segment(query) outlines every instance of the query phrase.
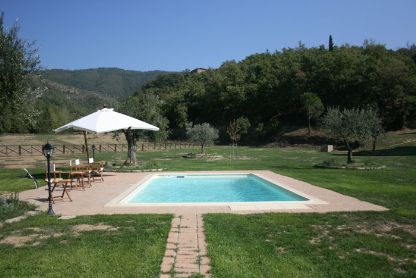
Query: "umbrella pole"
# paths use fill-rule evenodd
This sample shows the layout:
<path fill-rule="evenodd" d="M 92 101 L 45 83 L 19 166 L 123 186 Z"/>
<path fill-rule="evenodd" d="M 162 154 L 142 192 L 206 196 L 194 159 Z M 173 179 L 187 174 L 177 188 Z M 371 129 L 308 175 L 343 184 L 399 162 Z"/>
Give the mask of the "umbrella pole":
<path fill-rule="evenodd" d="M 89 152 L 87 138 L 87 132 L 85 131 L 83 131 L 85 144 L 87 156 L 87 163 L 89 163 Z"/>

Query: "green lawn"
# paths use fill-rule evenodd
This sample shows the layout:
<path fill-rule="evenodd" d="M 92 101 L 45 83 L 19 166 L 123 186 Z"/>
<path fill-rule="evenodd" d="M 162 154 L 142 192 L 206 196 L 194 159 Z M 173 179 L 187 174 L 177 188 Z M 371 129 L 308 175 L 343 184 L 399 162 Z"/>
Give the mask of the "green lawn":
<path fill-rule="evenodd" d="M 0 244 L 0 277 L 149 277 L 154 277 L 158 276 L 172 217 L 168 215 L 126 215 L 79 217 L 69 220 L 61 220 L 41 214 L 12 225 L 6 225 L 0 231 L 0 240 L 11 240 L 15 243 L 22 243 L 25 237 L 30 239 L 18 248 L 10 244 Z"/>
<path fill-rule="evenodd" d="M 315 164 L 331 159 L 342 162 L 347 159 L 343 153 L 321 153 L 311 148 L 239 148 L 239 160 L 230 159 L 230 148 L 224 147 L 208 148 L 209 153 L 216 156 L 191 159 L 181 157 L 192 150 L 178 150 L 138 153 L 139 160 L 169 170 L 225 170 L 266 169 L 384 206 L 391 210 L 384 212 L 333 213 L 323 214 L 289 214 L 281 213 L 250 215 L 212 214 L 205 216 L 208 249 L 212 265 L 213 277 L 305 277 L 416 277 L 416 144 L 410 142 L 372 153 L 361 152 L 354 156 L 360 162 L 371 161 L 388 166 L 381 170 L 340 170 L 315 168 Z M 19 191 L 30 185 L 26 180 L 16 179 L 19 173 L 0 169 L 0 190 L 12 190 Z M 106 160 L 121 163 L 125 154 L 97 154 L 97 160 Z M 112 222 L 113 216 L 101 216 L 102 221 Z M 42 174 L 42 169 L 31 169 L 34 173 Z M 126 234 L 126 241 L 138 235 Z M 94 242 L 95 248 L 101 248 L 102 243 Z M 79 249 L 81 245 L 76 245 L 74 249 Z"/>

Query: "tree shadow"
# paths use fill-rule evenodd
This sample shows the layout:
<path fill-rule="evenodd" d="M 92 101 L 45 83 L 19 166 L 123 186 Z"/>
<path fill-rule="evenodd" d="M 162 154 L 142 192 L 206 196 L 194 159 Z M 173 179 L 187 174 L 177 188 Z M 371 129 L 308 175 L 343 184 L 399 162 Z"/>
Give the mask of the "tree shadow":
<path fill-rule="evenodd" d="M 289 136 L 283 135 L 278 138 L 279 143 L 283 145 L 310 145 L 319 146 L 327 144 L 338 145 L 339 142 L 336 141 L 323 136 L 319 136 L 315 135 L 307 136 L 302 135 L 296 136 L 298 135 L 293 135 Z"/>
<path fill-rule="evenodd" d="M 301 167 L 298 166 L 298 167 L 283 165 L 274 165 L 270 167 L 273 167 L 271 168 L 278 169 L 285 169 L 302 170 L 310 170 L 313 169 L 309 166 Z"/>
<path fill-rule="evenodd" d="M 416 134 L 416 131 L 414 131 L 412 132 L 405 133 L 401 133 L 398 135 L 403 135 Z"/>
<path fill-rule="evenodd" d="M 354 152 L 355 157 L 356 156 L 411 156 L 416 155 L 416 146 L 400 146 L 388 149 L 384 149 L 372 151 L 364 151 Z"/>

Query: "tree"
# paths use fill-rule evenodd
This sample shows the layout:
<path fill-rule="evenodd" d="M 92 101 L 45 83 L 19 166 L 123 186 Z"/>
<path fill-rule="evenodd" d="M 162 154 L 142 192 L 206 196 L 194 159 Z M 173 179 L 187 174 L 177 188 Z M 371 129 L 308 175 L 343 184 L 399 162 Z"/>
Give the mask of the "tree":
<path fill-rule="evenodd" d="M 329 51 L 333 51 L 334 45 L 332 35 L 329 35 L 329 39 L 328 46 Z"/>
<path fill-rule="evenodd" d="M 204 147 L 207 145 L 212 144 L 217 138 L 218 140 L 218 130 L 212 127 L 207 123 L 192 125 L 192 123 L 191 123 L 187 125 L 186 130 L 187 135 L 190 140 L 201 145 L 201 154 L 205 153 L 204 152 Z"/>
<path fill-rule="evenodd" d="M 227 130 L 227 132 L 232 142 L 233 146 L 237 145 L 238 141 L 240 141 L 242 135 L 247 133 L 249 127 L 251 126 L 249 120 L 245 117 L 240 117 L 231 121 Z"/>
<path fill-rule="evenodd" d="M 396 50 L 387 49 L 384 45 L 367 42 L 362 45 L 333 45 L 333 51 L 328 52 L 328 41 L 324 48 L 307 48 L 302 44 L 295 48 L 288 48 L 278 51 L 251 55 L 241 61 L 227 61 L 217 69 L 211 69 L 198 75 L 185 72 L 160 76 L 155 80 L 148 83 L 141 89 L 141 93 L 150 93 L 158 96 L 163 104 L 162 115 L 167 118 L 174 138 L 184 138 L 186 134 L 185 122 L 209 123 L 220 130 L 220 139 L 229 138 L 226 132 L 230 120 L 243 115 L 248 118 L 253 129 L 250 143 L 257 144 L 259 140 L 270 141 L 275 139 L 278 126 L 295 126 L 306 110 L 310 125 L 314 126 L 314 121 L 318 116 L 309 113 L 301 101 L 305 92 L 314 92 L 326 107 L 338 106 L 344 108 L 362 107 L 375 104 L 386 129 L 396 129 L 416 126 L 416 64 L 412 58 L 416 52 L 416 48 Z"/>
<path fill-rule="evenodd" d="M 383 134 L 383 133 L 382 121 L 378 114 L 378 111 L 374 108 L 370 107 L 366 109 L 367 126 L 368 124 L 370 131 L 372 139 L 372 151 L 375 151 L 378 138 Z"/>
<path fill-rule="evenodd" d="M 352 156 L 353 144 L 356 142 L 363 144 L 369 141 L 372 137 L 372 132 L 371 125 L 369 122 L 370 118 L 368 109 L 360 109 L 356 108 L 339 110 L 339 108 L 329 108 L 327 113 L 323 119 L 323 126 L 327 131 L 330 136 L 343 141 L 348 151 L 347 162 L 348 164 L 353 163 Z"/>
<path fill-rule="evenodd" d="M 38 114 L 32 109 L 26 106 L 35 104 L 27 101 L 32 91 L 28 83 L 28 79 L 39 71 L 39 66 L 40 60 L 38 54 L 38 49 L 34 47 L 34 43 L 28 43 L 24 40 L 18 37 L 19 28 L 17 24 L 13 25 L 8 31 L 4 25 L 4 15 L 2 12 L 0 15 L 0 131 L 22 131 L 22 125 L 33 125 L 34 117 Z M 13 119 L 8 118 L 12 115 Z M 24 109 L 21 108 L 25 105 Z"/>
<path fill-rule="evenodd" d="M 245 117 L 240 117 L 231 121 L 228 128 L 227 129 L 227 133 L 229 136 L 232 142 L 232 147 L 238 148 L 237 147 L 238 143 L 240 140 L 242 135 L 247 133 L 250 126 L 250 124 L 249 120 Z"/>
<path fill-rule="evenodd" d="M 321 116 L 325 109 L 323 104 L 322 104 L 321 100 L 317 94 L 307 92 L 302 95 L 302 98 L 304 109 L 307 115 L 308 121 L 308 136 L 312 135 L 311 134 L 311 120 L 313 119 L 317 119 Z"/>
<path fill-rule="evenodd" d="M 128 146 L 127 158 L 124 164 L 137 165 L 137 141 L 140 136 L 146 136 L 156 141 L 164 141 L 168 136 L 168 121 L 161 113 L 161 102 L 158 96 L 148 93 L 140 93 L 140 92 L 129 98 L 120 106 L 121 111 L 129 115 L 159 127 L 159 130 L 157 135 L 150 131 L 133 130 L 129 128 L 130 129 L 123 130 Z"/>

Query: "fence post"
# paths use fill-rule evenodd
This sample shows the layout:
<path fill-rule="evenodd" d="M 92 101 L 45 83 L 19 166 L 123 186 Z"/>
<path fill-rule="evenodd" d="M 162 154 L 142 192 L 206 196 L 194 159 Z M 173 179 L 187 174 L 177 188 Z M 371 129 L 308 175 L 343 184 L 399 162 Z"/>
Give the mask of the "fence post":
<path fill-rule="evenodd" d="M 99 145 L 99 151 L 100 153 L 102 149 L 102 145 L 100 143 Z"/>
<path fill-rule="evenodd" d="M 82 146 L 82 153 L 84 153 L 84 150 L 85 146 L 83 144 Z"/>
<path fill-rule="evenodd" d="M 66 150 L 64 149 L 66 148 L 64 144 L 63 146 L 63 153 L 64 155 Z"/>
<path fill-rule="evenodd" d="M 144 143 L 142 143 L 141 146 L 141 151 L 144 151 Z"/>
<path fill-rule="evenodd" d="M 117 152 L 117 144 L 113 144 L 115 145 L 114 152 Z"/>
<path fill-rule="evenodd" d="M 19 144 L 18 149 L 19 156 L 21 156 L 21 144 L 20 146 Z"/>

